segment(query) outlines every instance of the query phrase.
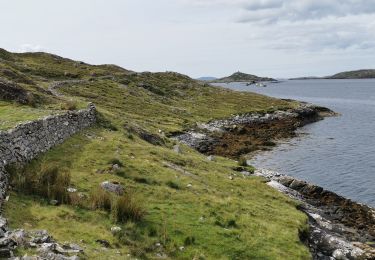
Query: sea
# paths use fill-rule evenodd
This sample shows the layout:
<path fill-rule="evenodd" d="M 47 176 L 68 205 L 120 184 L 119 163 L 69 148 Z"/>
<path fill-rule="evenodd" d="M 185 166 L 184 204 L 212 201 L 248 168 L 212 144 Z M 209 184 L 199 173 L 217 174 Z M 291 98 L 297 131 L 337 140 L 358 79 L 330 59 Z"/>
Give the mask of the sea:
<path fill-rule="evenodd" d="M 218 84 L 221 86 L 235 90 L 255 92 L 273 97 L 291 99 L 308 102 L 327 107 L 341 114 L 336 117 L 328 117 L 321 121 L 304 126 L 297 131 L 297 137 L 281 141 L 279 145 L 270 151 L 262 151 L 253 156 L 250 161 L 255 167 L 273 170 L 316 184 L 345 197 L 375 208 L 375 79 L 335 80 L 315 79 L 313 80 L 283 80 L 276 84 L 270 82 L 265 88 L 253 85 L 247 86 L 243 83 Z"/>

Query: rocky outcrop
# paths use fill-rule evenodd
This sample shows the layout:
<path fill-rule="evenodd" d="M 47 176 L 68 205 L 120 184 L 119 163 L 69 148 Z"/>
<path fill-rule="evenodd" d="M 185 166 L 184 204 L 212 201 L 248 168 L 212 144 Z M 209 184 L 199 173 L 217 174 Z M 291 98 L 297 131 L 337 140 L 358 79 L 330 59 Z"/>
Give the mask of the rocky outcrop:
<path fill-rule="evenodd" d="M 263 169 L 255 171 L 255 175 L 264 177 L 268 180 L 268 184 L 276 189 L 300 202 L 299 209 L 306 213 L 309 218 L 310 231 L 304 238 L 305 242 L 309 245 L 314 259 L 375 259 L 375 248 L 371 246 L 375 241 L 375 210 L 367 206 L 352 201 L 320 187 L 294 178 L 280 173 Z"/>
<path fill-rule="evenodd" d="M 0 100 L 4 100 L 15 101 L 22 104 L 29 104 L 31 99 L 33 98 L 31 93 L 28 92 L 14 83 L 13 83 L 6 81 L 0 79 Z"/>
<path fill-rule="evenodd" d="M 60 260 L 79 260 L 78 254 L 83 254 L 83 249 L 79 245 L 66 243 L 62 244 L 57 243 L 49 233 L 45 230 L 38 230 L 30 232 L 22 229 L 17 229 L 19 230 L 7 231 L 0 240 L 0 246 L 7 245 L 7 249 L 1 248 L 0 251 L 0 258 L 2 259 L 6 258 L 11 259 L 26 259 L 49 260 L 53 259 Z M 24 249 L 33 249 L 39 255 L 18 257 L 12 258 L 14 257 L 11 250 L 7 250 L 9 249 L 14 249 L 18 247 L 22 247 Z"/>
<path fill-rule="evenodd" d="M 87 109 L 76 111 L 70 111 L 63 114 L 51 116 L 38 120 L 21 124 L 14 128 L 8 131 L 0 131 L 0 209 L 6 197 L 8 184 L 8 177 L 4 167 L 13 163 L 25 163 L 33 159 L 40 154 L 61 143 L 69 137 L 83 129 L 92 125 L 96 122 L 96 107 L 91 103 Z M 12 254 L 12 250 L 17 244 L 6 236 L 10 234 L 7 225 L 6 219 L 0 217 L 0 256 Z"/>
<path fill-rule="evenodd" d="M 181 142 L 190 146 L 201 152 L 209 155 L 214 154 L 234 158 L 253 151 L 266 148 L 275 145 L 273 141 L 281 138 L 290 137 L 294 135 L 296 128 L 321 119 L 325 116 L 336 115 L 329 109 L 305 103 L 301 103 L 297 108 L 284 111 L 276 111 L 272 113 L 255 113 L 238 115 L 228 119 L 220 120 L 215 120 L 207 123 L 199 124 L 194 128 L 186 131 L 185 133 L 176 135 L 175 138 Z"/>

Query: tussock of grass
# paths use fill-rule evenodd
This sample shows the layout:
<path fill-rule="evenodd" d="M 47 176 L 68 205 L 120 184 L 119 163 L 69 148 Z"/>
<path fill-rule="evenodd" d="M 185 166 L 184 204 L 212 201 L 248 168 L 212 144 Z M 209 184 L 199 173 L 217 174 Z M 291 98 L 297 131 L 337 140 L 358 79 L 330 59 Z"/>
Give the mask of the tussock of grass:
<path fill-rule="evenodd" d="M 68 100 L 61 104 L 61 109 L 64 110 L 68 110 L 73 111 L 71 110 L 76 110 L 78 106 L 76 101 L 72 100 Z"/>
<path fill-rule="evenodd" d="M 36 168 L 32 171 L 21 169 L 16 168 L 18 167 L 9 167 L 8 170 L 10 173 L 10 185 L 16 190 L 21 193 L 29 195 L 36 195 L 49 200 L 56 200 L 60 203 L 70 203 L 70 198 L 67 190 L 69 187 L 71 182 L 70 173 L 60 171 L 57 167 L 50 165 L 41 165 L 41 167 Z"/>
<path fill-rule="evenodd" d="M 130 220 L 136 222 L 137 222 L 141 221 L 146 213 L 141 202 L 140 202 L 134 194 L 126 194 L 124 195 L 116 198 L 116 199 L 112 206 L 112 213 L 114 217 L 115 220 L 120 223 L 125 223 Z"/>
<path fill-rule="evenodd" d="M 111 194 L 108 193 L 110 192 L 105 191 L 99 187 L 95 189 L 90 193 L 90 200 L 91 208 L 94 209 L 102 209 L 108 211 L 109 213 L 112 207 L 112 198 Z"/>

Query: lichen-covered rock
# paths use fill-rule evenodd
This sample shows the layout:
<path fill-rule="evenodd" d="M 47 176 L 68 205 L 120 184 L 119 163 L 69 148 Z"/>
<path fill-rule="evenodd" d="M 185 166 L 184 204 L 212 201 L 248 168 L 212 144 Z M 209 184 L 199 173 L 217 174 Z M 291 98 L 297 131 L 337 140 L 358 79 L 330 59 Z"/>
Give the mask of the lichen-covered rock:
<path fill-rule="evenodd" d="M 100 186 L 105 190 L 109 192 L 114 193 L 118 195 L 123 195 L 124 191 L 124 189 L 122 185 L 120 183 L 111 181 L 104 181 L 106 182 L 102 182 Z"/>

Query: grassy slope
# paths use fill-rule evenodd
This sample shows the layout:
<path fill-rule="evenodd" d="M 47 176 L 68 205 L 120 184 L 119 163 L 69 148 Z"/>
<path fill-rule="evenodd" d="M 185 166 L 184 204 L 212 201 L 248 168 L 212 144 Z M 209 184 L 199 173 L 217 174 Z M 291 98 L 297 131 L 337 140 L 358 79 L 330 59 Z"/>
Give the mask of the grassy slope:
<path fill-rule="evenodd" d="M 87 194 L 105 180 L 117 180 L 143 200 L 143 204 L 148 213 L 143 222 L 135 224 L 129 223 L 121 225 L 128 231 L 128 242 L 120 241 L 111 235 L 109 228 L 115 224 L 108 213 L 69 206 L 50 207 L 43 199 L 12 193 L 4 211 L 12 227 L 25 227 L 29 229 L 46 228 L 59 240 L 75 242 L 85 247 L 88 259 L 122 258 L 128 254 L 155 257 L 156 252 L 165 252 L 170 258 L 189 259 L 201 257 L 208 259 L 309 259 L 308 249 L 299 242 L 298 231 L 306 227 L 306 217 L 296 209 L 295 203 L 268 187 L 260 178 L 235 176 L 232 181 L 229 176 L 236 174 L 231 168 L 237 165 L 235 161 L 219 157 L 215 162 L 206 161 L 206 157 L 184 146 L 182 155 L 172 151 L 173 141 L 168 140 L 166 146 L 154 146 L 123 129 L 127 125 L 137 125 L 152 133 L 179 131 L 198 121 L 205 121 L 215 118 L 224 118 L 236 113 L 256 111 L 266 111 L 293 106 L 292 104 L 255 94 L 234 92 L 201 84 L 177 73 L 145 73 L 137 74 L 112 66 L 91 66 L 45 54 L 6 54 L 11 57 L 0 63 L 31 79 L 35 85 L 26 83 L 25 87 L 39 94 L 36 86 L 46 88 L 50 82 L 69 78 L 87 81 L 61 88 L 66 96 L 73 96 L 82 102 L 93 101 L 101 112 L 119 131 L 112 131 L 100 126 L 88 129 L 48 152 L 27 166 L 31 171 L 42 165 L 56 165 L 71 173 L 73 185 L 81 192 Z M 125 165 L 119 175 L 105 171 L 110 167 L 109 160 L 118 158 Z M 105 239 L 111 242 L 112 248 L 105 251 L 96 243 L 95 239 Z M 185 170 L 185 174 L 165 166 L 165 162 L 172 163 Z M 166 184 L 172 180 L 180 189 L 173 189 Z M 183 243 L 190 237 L 194 237 L 195 243 Z M 45 99 L 52 103 L 57 101 L 47 95 Z M 155 248 L 155 244 L 160 242 L 163 248 Z M 27 63 L 27 70 L 21 70 Z M 99 174 L 102 169 L 105 173 Z M 231 226 L 227 224 L 236 222 Z"/>

